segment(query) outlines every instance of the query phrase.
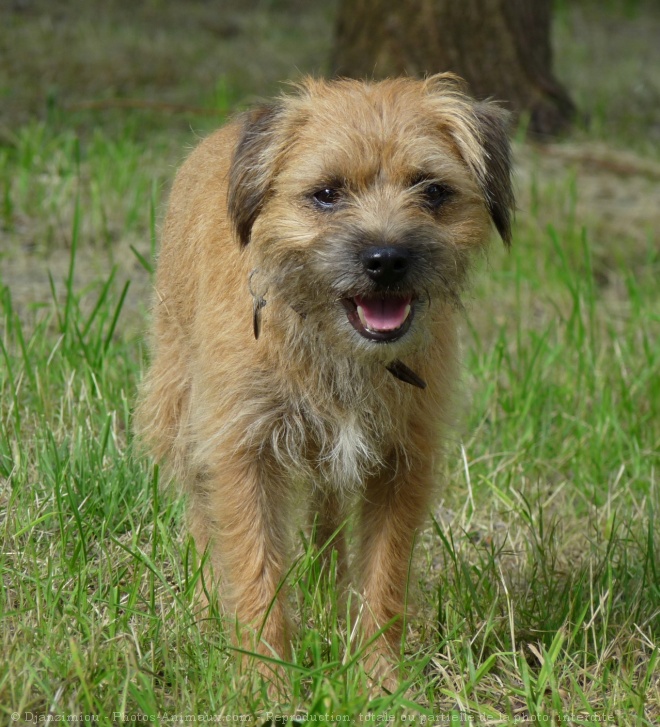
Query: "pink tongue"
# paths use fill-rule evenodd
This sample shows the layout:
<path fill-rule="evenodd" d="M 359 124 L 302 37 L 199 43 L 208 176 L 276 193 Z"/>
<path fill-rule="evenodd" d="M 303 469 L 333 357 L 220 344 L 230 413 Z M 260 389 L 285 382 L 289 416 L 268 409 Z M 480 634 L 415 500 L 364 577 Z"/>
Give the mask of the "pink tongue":
<path fill-rule="evenodd" d="M 362 309 L 363 316 L 366 321 L 369 328 L 375 331 L 387 331 L 394 330 L 402 326 L 408 315 L 411 298 L 401 298 L 397 297 L 385 298 L 368 298 L 356 296 L 354 301 L 357 306 Z"/>

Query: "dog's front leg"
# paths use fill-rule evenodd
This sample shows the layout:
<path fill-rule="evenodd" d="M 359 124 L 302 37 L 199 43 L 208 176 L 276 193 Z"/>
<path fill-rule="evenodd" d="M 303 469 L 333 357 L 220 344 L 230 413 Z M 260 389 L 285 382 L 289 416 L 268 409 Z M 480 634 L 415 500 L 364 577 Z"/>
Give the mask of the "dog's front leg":
<path fill-rule="evenodd" d="M 406 467 L 396 472 L 386 472 L 368 482 L 361 508 L 359 570 L 364 603 L 361 618 L 361 632 L 366 643 L 382 628 L 387 628 L 373 646 L 366 666 L 375 682 L 381 681 L 388 689 L 397 683 L 391 672 L 392 662 L 396 661 L 401 639 L 409 565 L 415 534 L 427 514 L 432 487 L 431 467 L 417 462 L 414 467 Z"/>
<path fill-rule="evenodd" d="M 311 515 L 313 527 L 315 531 L 315 542 L 318 548 L 322 550 L 321 559 L 327 568 L 330 564 L 333 550 L 337 552 L 337 565 L 336 574 L 338 583 L 344 580 L 347 569 L 347 561 L 346 542 L 344 529 L 345 509 L 344 499 L 333 491 L 325 491 L 320 488 L 313 493 Z"/>
<path fill-rule="evenodd" d="M 212 523 L 210 543 L 210 558 L 214 572 L 221 578 L 226 594 L 222 599 L 227 612 L 236 618 L 235 641 L 240 648 L 272 657 L 285 657 L 287 652 L 287 622 L 281 588 L 286 565 L 287 547 L 287 497 L 285 487 L 264 465 L 242 453 L 235 453 L 225 458 L 206 482 L 208 522 Z M 264 673 L 268 671 L 268 663 L 264 662 L 259 668 Z"/>

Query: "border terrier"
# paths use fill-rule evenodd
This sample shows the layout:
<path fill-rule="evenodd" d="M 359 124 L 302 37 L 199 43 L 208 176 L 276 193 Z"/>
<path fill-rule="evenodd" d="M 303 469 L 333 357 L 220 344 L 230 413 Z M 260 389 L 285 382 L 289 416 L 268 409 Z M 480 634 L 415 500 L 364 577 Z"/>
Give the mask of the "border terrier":
<path fill-rule="evenodd" d="M 287 611 L 281 582 L 287 570 L 292 515 L 303 492 L 315 520 L 317 541 L 339 550 L 339 563 L 347 563 L 341 527 L 350 509 L 356 511 L 356 553 L 350 567 L 361 594 L 361 629 L 365 640 L 375 637 L 372 664 L 376 679 L 393 659 L 400 636 L 408 566 L 415 533 L 424 520 L 436 482 L 444 429 L 450 420 L 457 371 L 458 323 L 471 261 L 487 245 L 493 225 L 509 245 L 513 199 L 506 113 L 493 103 L 472 101 L 455 76 L 443 74 L 420 80 L 405 78 L 377 82 L 304 80 L 290 94 L 245 113 L 203 141 L 180 168 L 171 193 L 157 269 L 152 362 L 143 385 L 137 425 L 151 451 L 187 494 L 190 531 L 222 591 L 225 608 L 238 620 L 243 648 L 286 657 L 288 640 Z"/>

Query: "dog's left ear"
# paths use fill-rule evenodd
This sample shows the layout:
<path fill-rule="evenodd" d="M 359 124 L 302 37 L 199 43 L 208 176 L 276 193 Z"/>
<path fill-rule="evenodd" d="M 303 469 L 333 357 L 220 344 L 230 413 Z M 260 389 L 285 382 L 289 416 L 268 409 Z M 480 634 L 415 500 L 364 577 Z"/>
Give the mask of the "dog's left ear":
<path fill-rule="evenodd" d="M 480 181 L 487 207 L 497 230 L 506 246 L 511 245 L 511 225 L 515 202 L 511 177 L 512 169 L 509 136 L 508 113 L 491 102 L 474 103 L 473 111 L 476 118 L 480 142 L 484 152 L 485 173 L 479 175 Z"/>
<path fill-rule="evenodd" d="M 228 195 L 228 212 L 239 241 L 243 247 L 249 243 L 253 225 L 269 194 L 278 156 L 278 124 L 281 114 L 281 105 L 273 104 L 255 108 L 242 116 L 242 132 L 234 153 L 229 172 Z"/>

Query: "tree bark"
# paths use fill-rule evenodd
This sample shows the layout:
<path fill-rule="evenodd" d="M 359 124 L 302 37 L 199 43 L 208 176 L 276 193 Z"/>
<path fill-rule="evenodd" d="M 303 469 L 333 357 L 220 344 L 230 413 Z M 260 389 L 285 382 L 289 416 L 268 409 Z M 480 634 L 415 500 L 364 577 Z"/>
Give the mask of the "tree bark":
<path fill-rule="evenodd" d="M 528 116 L 530 132 L 551 136 L 564 131 L 570 124 L 576 108 L 565 90 L 552 74 L 551 23 L 551 0 L 340 0 L 332 65 L 337 76 L 380 78 L 405 74 L 418 76 L 443 71 L 452 71 L 466 80 L 473 95 L 479 99 L 492 98 L 504 101 L 517 118 Z"/>

